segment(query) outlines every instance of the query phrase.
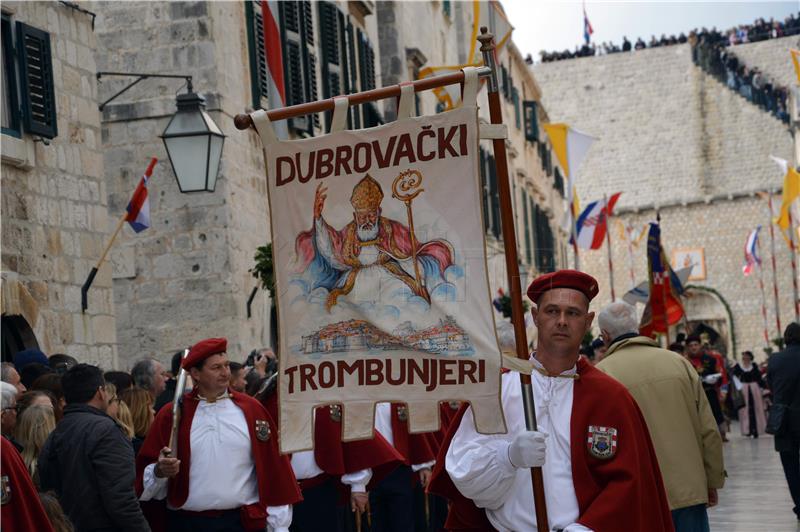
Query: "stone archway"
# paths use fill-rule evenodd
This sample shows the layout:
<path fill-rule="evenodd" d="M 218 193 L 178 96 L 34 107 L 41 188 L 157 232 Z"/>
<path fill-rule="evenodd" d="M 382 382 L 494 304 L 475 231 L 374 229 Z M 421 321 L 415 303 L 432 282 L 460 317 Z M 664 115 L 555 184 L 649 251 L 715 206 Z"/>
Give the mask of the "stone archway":
<path fill-rule="evenodd" d="M 686 321 L 678 328 L 683 332 L 695 332 L 699 328 L 708 332 L 711 337 L 712 347 L 727 357 L 735 357 L 736 349 L 736 342 L 733 318 L 727 303 L 721 295 L 713 288 L 698 286 L 687 285 L 686 290 L 683 295 L 684 308 L 686 312 Z"/>

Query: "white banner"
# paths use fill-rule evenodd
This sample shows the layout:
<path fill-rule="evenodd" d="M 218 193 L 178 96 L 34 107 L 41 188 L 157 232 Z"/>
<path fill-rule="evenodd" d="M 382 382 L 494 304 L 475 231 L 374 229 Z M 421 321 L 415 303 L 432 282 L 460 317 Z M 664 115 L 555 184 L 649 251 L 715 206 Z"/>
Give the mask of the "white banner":
<path fill-rule="evenodd" d="M 279 141 L 270 134 L 263 112 L 253 115 L 265 147 L 279 317 L 280 401 L 280 451 L 293 452 L 312 448 L 312 412 L 315 405 L 335 403 L 343 404 L 343 440 L 371 438 L 375 403 L 386 401 L 407 403 L 411 432 L 438 430 L 439 401 L 471 401 L 480 433 L 506 432 L 499 397 L 501 356 L 496 337 L 486 265 L 479 170 L 477 108 L 472 106 L 429 117 L 411 118 L 367 130 L 335 132 L 326 136 L 292 141 Z"/>

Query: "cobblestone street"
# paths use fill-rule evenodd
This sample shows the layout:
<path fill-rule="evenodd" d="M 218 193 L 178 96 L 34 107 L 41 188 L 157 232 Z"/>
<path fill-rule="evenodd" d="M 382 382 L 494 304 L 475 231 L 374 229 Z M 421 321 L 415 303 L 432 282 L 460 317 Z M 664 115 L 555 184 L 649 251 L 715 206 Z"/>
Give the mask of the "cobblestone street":
<path fill-rule="evenodd" d="M 738 424 L 734 423 L 729 437 L 730 441 L 724 444 L 725 464 L 728 475 L 725 488 L 719 492 L 720 504 L 709 511 L 711 530 L 723 532 L 788 532 L 800 530 L 798 523 L 792 511 L 792 504 L 778 454 L 774 450 L 772 436 L 765 435 L 755 440 L 741 437 Z"/>

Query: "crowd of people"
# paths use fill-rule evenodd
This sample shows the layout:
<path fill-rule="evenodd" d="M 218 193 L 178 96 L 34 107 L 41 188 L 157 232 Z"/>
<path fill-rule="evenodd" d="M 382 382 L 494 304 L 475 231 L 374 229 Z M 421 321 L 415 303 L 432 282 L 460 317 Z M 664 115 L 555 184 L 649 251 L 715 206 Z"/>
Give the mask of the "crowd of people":
<path fill-rule="evenodd" d="M 572 51 L 568 50 L 547 52 L 540 51 L 541 62 L 552 62 L 575 58 L 635 51 L 647 48 L 654 48 L 691 42 L 693 38 L 698 38 L 704 35 L 710 35 L 716 40 L 723 42 L 725 46 L 755 42 L 792 35 L 800 34 L 800 16 L 791 13 L 783 22 L 772 19 L 768 20 L 760 18 L 751 24 L 744 24 L 721 32 L 715 28 L 709 30 L 705 28 L 693 30 L 688 36 L 684 33 L 668 36 L 663 33 L 659 39 L 653 34 L 648 42 L 639 37 L 633 43 L 625 36 L 620 44 L 605 42 L 599 44 L 589 43 L 577 47 Z"/>
<path fill-rule="evenodd" d="M 225 338 L 210 338 L 172 356 L 170 369 L 150 357 L 137 361 L 129 372 L 107 371 L 60 354 L 48 356 L 35 349 L 20 352 L 2 365 L 3 521 L 4 530 L 107 531 L 347 531 L 532 530 L 537 527 L 529 468 L 542 467 L 550 527 L 571 532 L 618 530 L 708 530 L 707 508 L 717 504 L 726 477 L 722 449 L 729 417 L 738 417 L 745 437 L 773 433 L 800 520 L 800 324 L 786 327 L 786 350 L 771 357 L 765 374 L 748 351 L 733 366 L 696 333 L 680 338 L 667 350 L 638 333 L 637 309 L 623 302 L 612 303 L 597 314 L 600 335 L 588 348 L 579 349 L 596 316 L 588 308 L 598 291 L 597 281 L 582 272 L 564 270 L 538 277 L 528 289 L 538 341 L 528 370 L 534 385 L 526 392 L 516 371 L 503 372 L 501 397 L 508 433 L 496 435 L 477 434 L 468 402 L 440 404 L 441 430 L 417 435 L 409 431 L 407 407 L 401 403 L 378 403 L 372 440 L 341 442 L 342 406 L 325 404 L 314 411 L 314 449 L 283 456 L 278 450 L 277 356 L 271 349 L 254 350 L 243 363 L 231 362 Z M 532 393 L 538 428 L 528 429 L 522 396 Z M 501 327 L 499 337 L 503 351 L 514 351 L 513 330 Z M 180 390 L 182 370 L 188 377 L 187 390 Z"/>
<path fill-rule="evenodd" d="M 700 32 L 693 43 L 692 52 L 693 61 L 704 70 L 744 98 L 768 112 L 785 123 L 789 122 L 788 104 L 789 92 L 787 88 L 776 84 L 773 79 L 756 67 L 750 67 L 746 65 L 735 55 L 730 45 L 730 38 L 718 32 Z"/>

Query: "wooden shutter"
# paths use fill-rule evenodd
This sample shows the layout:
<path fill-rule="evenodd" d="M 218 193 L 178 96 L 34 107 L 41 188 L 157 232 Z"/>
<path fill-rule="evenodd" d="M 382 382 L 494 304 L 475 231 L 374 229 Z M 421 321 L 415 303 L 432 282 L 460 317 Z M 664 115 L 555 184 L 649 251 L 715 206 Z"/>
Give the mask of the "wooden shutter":
<path fill-rule="evenodd" d="M 313 55 L 314 35 L 310 1 L 304 1 L 287 1 L 278 3 L 279 9 L 283 53 L 284 75 L 287 106 L 295 105 L 312 101 L 316 83 L 316 61 Z M 315 120 L 312 115 L 291 118 L 288 122 L 290 127 L 297 131 L 313 135 Z"/>
<path fill-rule="evenodd" d="M 57 124 L 56 105 L 54 89 L 50 38 L 48 33 L 17 21 L 17 48 L 20 71 L 20 79 L 23 128 L 28 133 L 50 139 L 57 137 Z"/>
<path fill-rule="evenodd" d="M 530 142 L 535 142 L 539 140 L 538 116 L 537 109 L 537 101 L 524 101 L 523 105 L 525 124 L 525 139 Z"/>
<path fill-rule="evenodd" d="M 499 239 L 501 232 L 500 211 L 499 194 L 498 179 L 494 156 L 489 155 L 487 160 L 490 190 L 491 223 L 491 231 L 494 236 Z"/>
<path fill-rule="evenodd" d="M 480 148 L 480 174 L 482 197 L 482 204 L 484 227 L 485 232 L 489 231 L 491 222 L 490 205 L 490 201 L 487 166 L 487 152 L 482 148 Z"/>
<path fill-rule="evenodd" d="M 522 129 L 522 120 L 519 93 L 516 87 L 512 87 L 512 102 L 514 107 L 515 119 L 515 124 L 517 129 Z"/>
<path fill-rule="evenodd" d="M 523 216 L 524 235 L 525 247 L 525 252 L 526 262 L 529 266 L 532 262 L 532 242 L 529 214 L 529 196 L 526 190 L 522 190 Z"/>

